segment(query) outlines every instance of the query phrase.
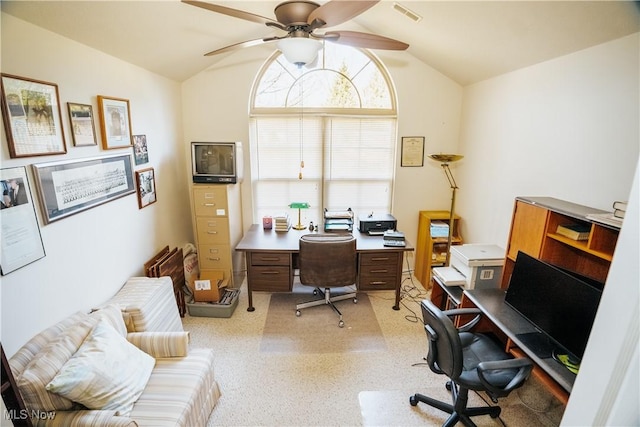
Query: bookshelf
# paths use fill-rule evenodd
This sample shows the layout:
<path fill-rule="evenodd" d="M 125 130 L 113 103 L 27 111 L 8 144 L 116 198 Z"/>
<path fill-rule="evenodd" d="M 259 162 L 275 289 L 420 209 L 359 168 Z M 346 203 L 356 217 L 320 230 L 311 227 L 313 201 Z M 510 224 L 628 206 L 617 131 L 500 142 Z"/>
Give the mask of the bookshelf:
<path fill-rule="evenodd" d="M 449 225 L 450 217 L 450 211 L 420 211 L 419 215 L 418 232 L 416 250 L 415 268 L 414 275 L 427 290 L 431 287 L 431 269 L 434 267 L 443 266 L 446 261 L 446 250 L 448 237 L 433 237 L 431 234 L 431 226 L 434 221 L 442 222 Z M 452 245 L 462 244 L 462 238 L 459 231 L 460 216 L 454 214 Z"/>
<path fill-rule="evenodd" d="M 515 203 L 501 285 L 503 289 L 507 288 L 518 251 L 522 251 L 534 257 L 605 283 L 612 259 L 619 232 L 618 228 L 589 220 L 587 215 L 605 212 L 596 209 L 549 197 L 517 197 Z M 575 240 L 557 233 L 559 225 L 566 226 L 585 226 L 589 231 L 588 240 Z"/>

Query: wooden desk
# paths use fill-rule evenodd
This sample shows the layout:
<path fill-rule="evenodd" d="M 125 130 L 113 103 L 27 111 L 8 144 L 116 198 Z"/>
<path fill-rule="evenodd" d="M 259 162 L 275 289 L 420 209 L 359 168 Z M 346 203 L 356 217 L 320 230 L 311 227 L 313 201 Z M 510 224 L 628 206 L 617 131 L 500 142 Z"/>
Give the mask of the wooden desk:
<path fill-rule="evenodd" d="M 526 356 L 534 362 L 534 375 L 538 377 L 553 394 L 566 404 L 576 376 L 566 368 L 552 358 L 539 358 L 534 351 L 518 338 L 518 334 L 536 332 L 536 328 L 518 312 L 505 303 L 505 291 L 501 289 L 480 289 L 476 290 L 464 290 L 461 307 L 476 307 L 507 337 L 506 350 L 517 357 Z"/>
<path fill-rule="evenodd" d="M 291 292 L 293 288 L 294 272 L 298 264 L 299 240 L 302 235 L 311 233 L 307 230 L 297 230 L 291 229 L 287 232 L 276 232 L 272 230 L 263 230 L 261 225 L 253 224 L 238 244 L 235 249 L 245 253 L 246 259 L 248 298 L 248 311 L 254 311 L 252 296 L 252 291 L 283 292 Z M 396 290 L 394 310 L 399 310 L 400 292 L 404 252 L 415 250 L 407 241 L 405 247 L 384 247 L 382 236 L 373 236 L 355 231 L 352 233 L 356 238 L 356 248 L 358 255 L 358 275 L 356 284 L 359 291 L 382 290 Z"/>

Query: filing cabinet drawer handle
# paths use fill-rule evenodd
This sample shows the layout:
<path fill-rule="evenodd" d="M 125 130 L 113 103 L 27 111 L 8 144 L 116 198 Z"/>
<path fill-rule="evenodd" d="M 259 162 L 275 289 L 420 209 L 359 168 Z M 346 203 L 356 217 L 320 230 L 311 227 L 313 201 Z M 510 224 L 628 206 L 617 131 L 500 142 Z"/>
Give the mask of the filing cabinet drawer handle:
<path fill-rule="evenodd" d="M 266 275 L 277 275 L 281 273 L 278 271 L 264 271 L 262 272 L 261 273 L 261 274 Z"/>
<path fill-rule="evenodd" d="M 372 257 L 372 261 L 387 261 L 390 259 L 387 257 Z"/>
<path fill-rule="evenodd" d="M 203 205 L 207 207 L 212 207 L 216 205 L 215 203 L 204 203 Z"/>
<path fill-rule="evenodd" d="M 389 271 L 386 269 L 382 269 L 380 270 L 371 270 L 371 273 L 375 273 L 379 274 L 382 273 L 386 273 Z"/>
<path fill-rule="evenodd" d="M 388 282 L 384 281 L 372 281 L 368 284 L 373 285 L 384 285 Z"/>
<path fill-rule="evenodd" d="M 218 232 L 216 231 L 207 231 L 208 234 L 218 234 Z"/>
<path fill-rule="evenodd" d="M 207 259 L 211 261 L 219 261 L 222 259 L 219 257 L 208 257 Z"/>

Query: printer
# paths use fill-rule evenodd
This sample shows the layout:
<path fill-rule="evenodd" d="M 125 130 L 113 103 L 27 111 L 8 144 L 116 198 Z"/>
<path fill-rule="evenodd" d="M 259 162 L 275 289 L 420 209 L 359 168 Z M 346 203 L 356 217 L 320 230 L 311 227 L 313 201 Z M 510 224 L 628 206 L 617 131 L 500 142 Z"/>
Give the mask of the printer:
<path fill-rule="evenodd" d="M 391 214 L 371 214 L 367 216 L 359 216 L 358 227 L 359 231 L 365 233 L 372 235 L 383 235 L 386 230 L 396 230 L 397 225 L 397 221 Z"/>

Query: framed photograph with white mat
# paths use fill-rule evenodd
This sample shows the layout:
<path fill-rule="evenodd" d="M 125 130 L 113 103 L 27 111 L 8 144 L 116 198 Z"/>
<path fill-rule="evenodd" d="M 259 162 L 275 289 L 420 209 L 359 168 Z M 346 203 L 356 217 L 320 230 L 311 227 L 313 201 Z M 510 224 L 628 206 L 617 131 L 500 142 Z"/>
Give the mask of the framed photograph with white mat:
<path fill-rule="evenodd" d="M 1 253 L 0 266 L 1 274 L 5 275 L 44 257 L 45 253 L 28 179 L 25 167 L 14 167 L 0 170 L 0 186 L 2 190 L 2 197 L 0 215 L 2 225 L 1 230 Z"/>

